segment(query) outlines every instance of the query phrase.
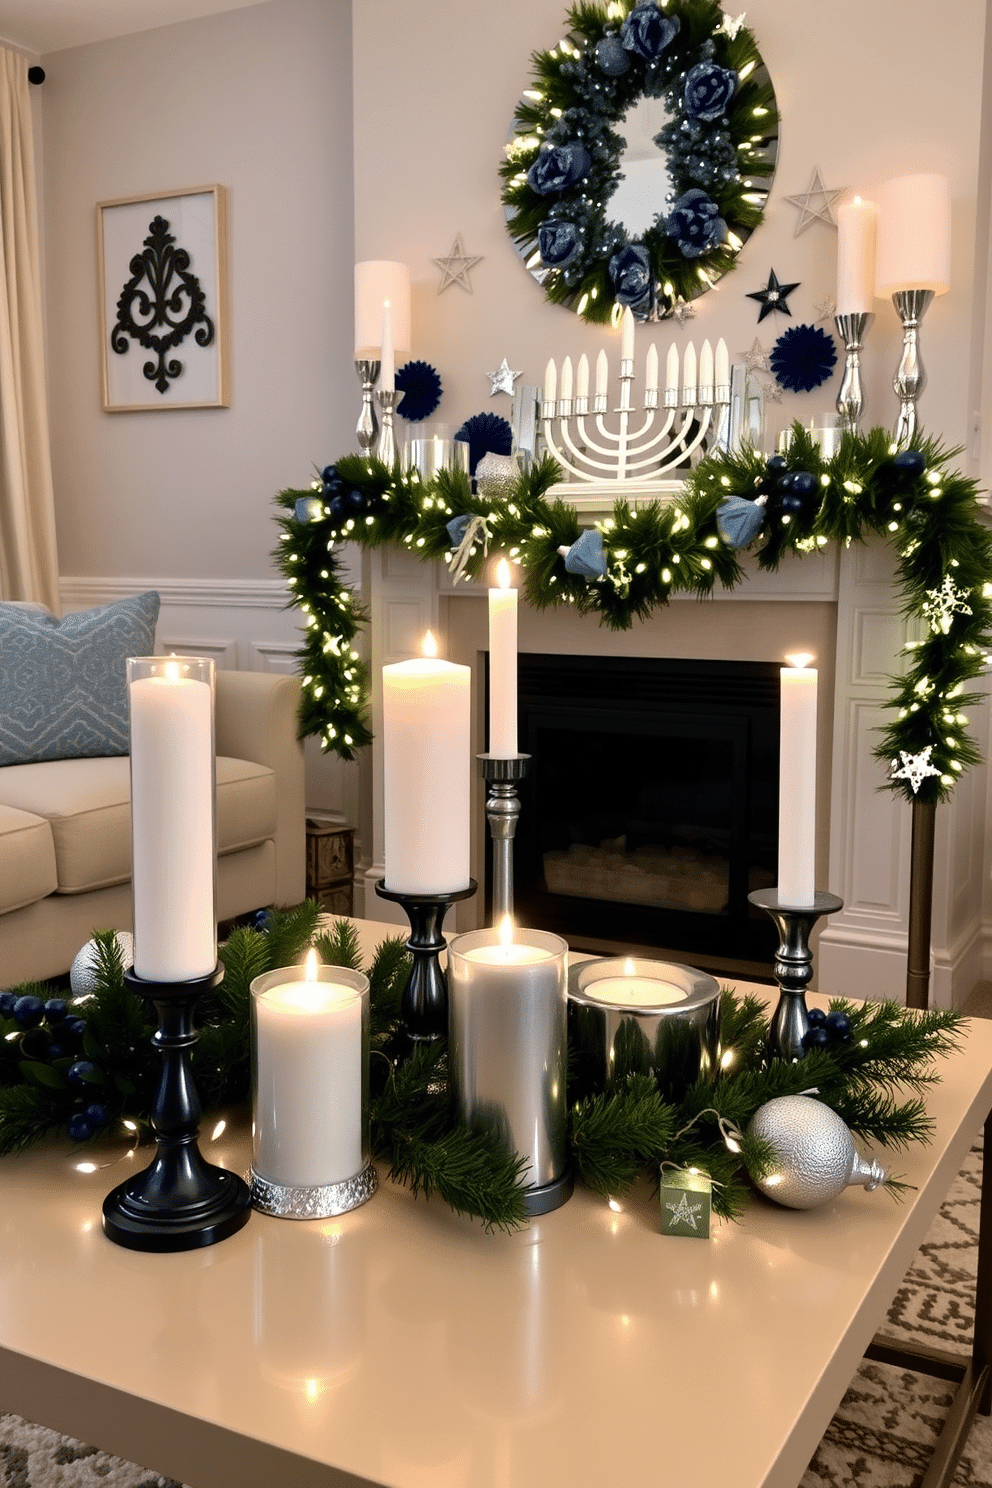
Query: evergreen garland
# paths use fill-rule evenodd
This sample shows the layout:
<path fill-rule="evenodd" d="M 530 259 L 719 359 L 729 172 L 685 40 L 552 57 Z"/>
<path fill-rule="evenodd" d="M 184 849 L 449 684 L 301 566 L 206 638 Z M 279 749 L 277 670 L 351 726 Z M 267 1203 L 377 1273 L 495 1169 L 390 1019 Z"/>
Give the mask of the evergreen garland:
<path fill-rule="evenodd" d="M 815 1088 L 854 1132 L 891 1148 L 929 1139 L 932 1125 L 922 1096 L 938 1077 L 934 1062 L 957 1044 L 961 1020 L 953 1011 L 908 1012 L 889 1002 L 854 1007 L 839 999 L 830 1005 L 850 1017 L 850 1042 L 812 1050 L 799 1063 L 764 1062 L 769 1023 L 759 999 L 724 991 L 721 1010 L 723 1056 L 716 1080 L 697 1082 L 677 1106 L 663 1101 L 651 1076 L 633 1075 L 615 1095 L 597 1093 L 569 1074 L 571 1156 L 579 1178 L 603 1197 L 622 1197 L 642 1170 L 656 1177 L 663 1166 L 696 1166 L 713 1177 L 713 1211 L 729 1219 L 741 1213 L 749 1192 L 747 1178 L 771 1161 L 771 1149 L 745 1135 L 748 1122 L 766 1100 Z M 160 1070 L 147 1003 L 127 989 L 113 931 L 98 932 L 93 993 L 68 1001 L 44 998 L 49 989 L 32 983 L 7 997 L 28 998 L 53 1010 L 27 1028 L 16 1016 L 0 1015 L 0 1156 L 22 1151 L 49 1132 L 68 1129 L 97 1095 L 107 1108 L 100 1126 L 137 1136 L 147 1130 Z M 381 944 L 370 966 L 372 1149 L 392 1177 L 426 1198 L 438 1193 L 456 1212 L 478 1216 L 487 1228 L 512 1229 L 524 1223 L 523 1161 L 494 1138 L 459 1126 L 448 1089 L 446 1041 L 411 1048 L 401 1029 L 400 1002 L 410 963 L 402 939 Z M 308 900 L 292 911 L 273 913 L 267 931 L 237 928 L 219 951 L 226 977 L 200 1005 L 200 1035 L 192 1063 L 204 1108 L 233 1105 L 248 1099 L 250 1079 L 250 982 L 264 972 L 297 962 L 310 942 L 325 963 L 359 968 L 360 957 L 355 926 L 345 919 L 320 933 L 321 906 Z M 68 1075 L 79 1055 L 60 1052 L 46 1058 L 40 1046 L 67 1018 L 83 1023 L 77 1039 L 89 1070 L 81 1081 Z M 33 1038 L 33 1053 L 25 1058 L 24 1042 Z"/>
<path fill-rule="evenodd" d="M 888 705 L 896 715 L 882 731 L 876 754 L 886 768 L 888 787 L 909 800 L 946 800 L 961 773 L 980 758 L 963 710 L 984 700 L 966 685 L 986 670 L 992 641 L 992 537 L 979 519 L 975 483 L 951 468 L 955 452 L 922 435 L 913 449 L 898 451 L 885 430 L 844 436 L 837 454 L 827 459 L 797 423 L 788 455 L 766 459 L 751 449 L 709 456 L 689 472 L 679 498 L 633 508 L 620 499 L 609 518 L 596 524 L 602 539 L 606 573 L 597 582 L 568 571 L 559 550 L 573 546 L 582 531 L 575 508 L 546 494 L 562 475 L 554 461 L 545 459 L 520 476 L 506 496 L 473 495 L 466 476 L 445 470 L 429 481 L 354 455 L 340 460 L 334 470 L 353 490 L 352 515 L 336 515 L 312 490 L 280 493 L 280 544 L 275 556 L 304 619 L 302 733 L 320 736 L 323 747 L 348 758 L 371 737 L 367 719 L 368 677 L 352 644 L 363 614 L 342 580 L 337 551 L 345 540 L 371 547 L 394 542 L 426 561 L 452 561 L 452 519 L 483 518 L 488 536 L 470 541 L 463 572 L 480 578 L 493 552 L 503 551 L 517 564 L 527 600 L 537 608 L 568 604 L 621 632 L 681 592 L 707 597 L 718 587 L 734 589 L 744 578 L 735 546 L 720 530 L 721 513 L 733 498 L 756 518 L 759 567 L 775 570 L 785 557 L 882 535 L 898 553 L 898 581 L 906 615 L 915 619 L 920 638 L 908 643 L 905 671 L 894 677 Z"/>
<path fill-rule="evenodd" d="M 514 133 L 501 166 L 502 198 L 511 235 L 553 302 L 569 306 L 590 322 L 609 322 L 616 304 L 630 304 L 640 318 L 668 317 L 677 303 L 692 300 L 731 268 L 743 243 L 760 222 L 773 171 L 778 119 L 774 93 L 750 29 L 728 20 L 715 0 L 668 0 L 661 13 L 655 4 L 622 0 L 608 5 L 577 3 L 568 12 L 568 35 L 554 48 L 532 54 L 533 79 L 516 106 Z M 664 154 L 671 188 L 650 226 L 632 243 L 627 228 L 605 215 L 621 174 L 624 116 L 641 97 L 665 98 L 669 120 L 655 140 Z"/>

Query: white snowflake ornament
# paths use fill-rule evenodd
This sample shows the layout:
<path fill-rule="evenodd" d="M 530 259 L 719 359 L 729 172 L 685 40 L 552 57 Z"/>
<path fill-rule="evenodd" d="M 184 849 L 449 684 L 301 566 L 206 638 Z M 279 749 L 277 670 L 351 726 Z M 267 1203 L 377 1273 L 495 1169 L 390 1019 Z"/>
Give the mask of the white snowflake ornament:
<path fill-rule="evenodd" d="M 940 589 L 927 591 L 927 598 L 920 610 L 933 633 L 948 635 L 954 614 L 972 615 L 973 611 L 966 601 L 967 591 L 960 588 L 949 575 L 946 575 Z"/>

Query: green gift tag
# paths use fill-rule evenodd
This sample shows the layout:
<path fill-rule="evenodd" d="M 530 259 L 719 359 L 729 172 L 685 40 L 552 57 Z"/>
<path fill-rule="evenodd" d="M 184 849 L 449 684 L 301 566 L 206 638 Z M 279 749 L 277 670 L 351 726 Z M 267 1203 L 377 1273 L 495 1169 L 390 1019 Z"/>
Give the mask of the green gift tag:
<path fill-rule="evenodd" d="M 709 1239 L 712 1187 L 712 1178 L 702 1172 L 685 1169 L 667 1169 L 662 1172 L 661 1187 L 661 1230 L 663 1234 Z"/>

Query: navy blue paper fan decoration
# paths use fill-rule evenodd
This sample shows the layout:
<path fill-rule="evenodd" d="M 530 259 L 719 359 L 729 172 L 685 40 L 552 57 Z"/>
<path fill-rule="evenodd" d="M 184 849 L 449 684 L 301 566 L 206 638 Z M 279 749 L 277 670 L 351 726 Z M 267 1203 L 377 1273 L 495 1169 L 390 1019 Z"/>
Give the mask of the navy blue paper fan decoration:
<path fill-rule="evenodd" d="M 398 415 L 411 422 L 419 422 L 430 417 L 439 406 L 443 389 L 439 374 L 430 364 L 423 361 L 413 360 L 398 369 L 395 375 L 395 389 L 404 395 L 395 410 Z"/>
<path fill-rule="evenodd" d="M 777 340 L 770 355 L 770 367 L 779 385 L 792 392 L 808 392 L 820 386 L 829 379 L 838 360 L 833 339 L 819 327 L 806 323 L 788 328 Z"/>
<path fill-rule="evenodd" d="M 509 455 L 512 451 L 512 429 L 510 424 L 500 416 L 484 411 L 467 419 L 455 434 L 455 439 L 469 443 L 470 473 L 474 476 L 478 462 L 487 453 Z"/>

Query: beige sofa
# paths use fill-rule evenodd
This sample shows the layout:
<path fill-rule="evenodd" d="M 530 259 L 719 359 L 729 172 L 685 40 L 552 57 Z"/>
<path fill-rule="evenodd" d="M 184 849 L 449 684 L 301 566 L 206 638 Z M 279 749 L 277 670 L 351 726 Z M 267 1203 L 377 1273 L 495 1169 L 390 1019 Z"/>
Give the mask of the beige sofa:
<path fill-rule="evenodd" d="M 131 929 L 129 759 L 119 756 L 0 766 L 0 989 L 64 973 L 95 928 Z M 217 918 L 226 919 L 264 906 L 296 904 L 305 893 L 305 826 L 303 753 L 298 738 L 299 681 L 293 677 L 253 672 L 218 672 L 216 678 L 217 812 Z"/>

